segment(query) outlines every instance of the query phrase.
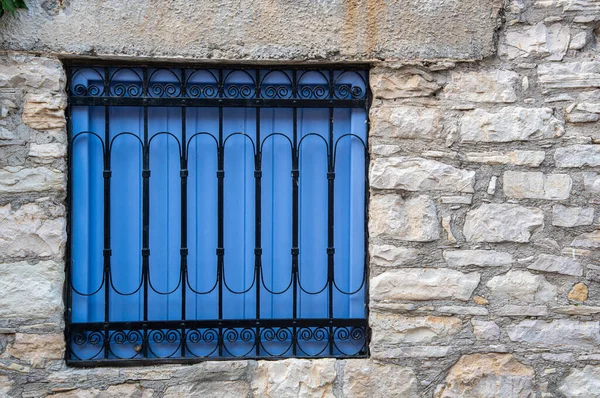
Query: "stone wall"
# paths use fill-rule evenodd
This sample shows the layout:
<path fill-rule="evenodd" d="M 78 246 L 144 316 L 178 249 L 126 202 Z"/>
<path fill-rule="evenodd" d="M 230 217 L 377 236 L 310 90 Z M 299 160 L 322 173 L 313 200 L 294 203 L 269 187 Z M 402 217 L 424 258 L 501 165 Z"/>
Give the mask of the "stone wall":
<path fill-rule="evenodd" d="M 62 285 L 64 279 L 66 150 L 64 73 L 60 61 L 51 53 L 8 52 L 0 61 L 0 396 L 42 397 L 51 394 L 60 397 L 174 397 L 178 396 L 251 397 L 325 396 L 350 397 L 600 397 L 600 226 L 598 210 L 600 199 L 600 8 L 599 0 L 513 0 L 504 5 L 494 53 L 477 62 L 464 62 L 460 55 L 430 62 L 406 61 L 391 55 L 372 64 L 371 83 L 375 99 L 371 110 L 370 291 L 371 359 L 208 362 L 187 366 L 75 369 L 64 366 Z M 53 39 L 19 43 L 15 34 L 0 32 L 4 45 L 12 50 L 78 52 L 77 48 L 52 47 Z M 306 54 L 294 56 L 282 51 L 282 59 L 312 59 Z M 368 56 L 357 53 L 348 60 L 368 60 Z M 242 54 L 248 60 L 262 59 L 262 55 Z M 1 29 L 16 29 L 14 20 Z M 154 54 L 142 46 L 144 57 Z"/>

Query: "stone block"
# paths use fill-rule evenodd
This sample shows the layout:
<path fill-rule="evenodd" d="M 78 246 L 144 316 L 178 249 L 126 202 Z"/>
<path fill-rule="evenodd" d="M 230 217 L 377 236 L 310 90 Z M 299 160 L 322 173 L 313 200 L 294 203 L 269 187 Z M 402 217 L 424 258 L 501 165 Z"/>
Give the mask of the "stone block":
<path fill-rule="evenodd" d="M 562 136 L 565 131 L 563 122 L 556 118 L 551 108 L 534 108 L 506 107 L 494 112 L 478 109 L 468 112 L 461 118 L 460 133 L 461 142 L 500 142 L 523 141 L 557 138 Z"/>
<path fill-rule="evenodd" d="M 600 62 L 596 61 L 581 61 L 579 62 L 553 63 L 543 63 L 538 66 L 538 78 L 542 88 L 545 90 L 553 90 L 576 89 L 591 88 L 600 87 Z"/>
<path fill-rule="evenodd" d="M 137 383 L 136 384 L 130 383 L 122 384 L 111 386 L 105 389 L 95 388 L 76 389 L 72 391 L 60 392 L 51 395 L 52 397 L 61 398 L 93 398 L 97 397 L 110 398 L 150 398 L 156 396 L 154 390 L 143 387 Z"/>
<path fill-rule="evenodd" d="M 391 99 L 421 97 L 427 97 L 432 95 L 441 89 L 441 86 L 435 82 L 433 76 L 427 72 L 417 68 L 408 67 L 399 69 L 381 68 L 376 68 L 371 71 L 370 76 L 370 83 L 373 95 L 376 98 Z"/>
<path fill-rule="evenodd" d="M 175 386 L 168 387 L 165 391 L 163 397 L 166 398 L 193 397 L 227 398 L 234 397 L 245 397 L 250 395 L 250 386 L 248 382 L 242 381 L 211 381 L 191 383 L 182 381 L 182 382 Z M 276 395 L 268 395 L 264 395 L 264 397 L 272 397 Z"/>
<path fill-rule="evenodd" d="M 491 321 L 487 321 L 472 319 L 471 323 L 473 327 L 473 332 L 478 340 L 498 340 L 501 335 L 501 331 L 499 326 L 495 322 Z"/>
<path fill-rule="evenodd" d="M 378 189 L 394 189 L 412 191 L 428 191 L 461 192 L 470 193 L 474 192 L 475 172 L 456 168 L 452 166 L 437 161 L 413 157 L 392 157 L 388 158 L 378 158 L 373 161 L 370 176 L 372 187 Z"/>
<path fill-rule="evenodd" d="M 600 397 L 600 366 L 587 365 L 582 369 L 573 368 L 565 378 L 558 390 L 568 398 L 595 398 Z"/>
<path fill-rule="evenodd" d="M 61 205 L 49 210 L 42 208 L 38 203 L 26 203 L 17 209 L 13 209 L 10 204 L 0 206 L 0 258 L 51 257 L 58 257 L 62 255 L 66 241 L 66 222 L 63 214 L 64 210 Z"/>
<path fill-rule="evenodd" d="M 412 369 L 388 363 L 379 363 L 374 361 L 362 359 L 351 359 L 344 361 L 342 384 L 342 392 L 344 397 L 353 398 L 405 398 L 418 396 L 418 382 Z"/>
<path fill-rule="evenodd" d="M 438 239 L 440 235 L 437 213 L 433 200 L 427 196 L 420 196 L 404 200 L 398 195 L 375 195 L 371 197 L 370 206 L 369 229 L 371 236 L 384 237 L 405 241 L 424 242 L 433 241 Z"/>
<path fill-rule="evenodd" d="M 505 274 L 496 276 L 489 280 L 486 285 L 490 291 L 490 298 L 492 302 L 504 302 L 518 304 L 546 303 L 554 301 L 557 295 L 557 288 L 540 275 L 535 275 L 526 271 L 512 270 Z"/>
<path fill-rule="evenodd" d="M 0 319 L 35 319 L 55 317 L 62 314 L 63 308 L 62 292 L 64 280 L 64 268 L 63 264 L 51 261 L 42 261 L 34 265 L 24 262 L 0 264 Z"/>
<path fill-rule="evenodd" d="M 478 153 L 472 152 L 465 153 L 465 159 L 469 162 L 480 163 L 494 165 L 505 165 L 520 166 L 539 167 L 545 158 L 545 152 L 541 151 L 535 151 L 516 150 L 512 151 L 502 151 L 482 152 Z"/>
<path fill-rule="evenodd" d="M 600 247 L 600 230 L 598 230 L 588 233 L 584 233 L 579 235 L 572 241 L 571 246 L 578 247 L 582 247 L 595 248 Z"/>
<path fill-rule="evenodd" d="M 583 174 L 584 188 L 585 190 L 591 193 L 600 193 L 600 176 L 598 176 L 598 174 L 590 172 L 584 172 L 586 173 L 581 173 Z"/>
<path fill-rule="evenodd" d="M 25 97 L 25 102 L 23 106 L 22 117 L 23 123 L 36 130 L 64 129 L 66 125 L 65 113 L 66 103 L 66 98 L 62 95 L 52 95 L 44 93 L 45 94 L 30 94 Z"/>
<path fill-rule="evenodd" d="M 526 25 L 515 25 L 507 27 L 504 39 L 499 48 L 499 55 L 507 58 L 511 60 L 518 58 L 526 58 L 534 56 L 547 56 L 550 52 L 548 44 L 548 29 L 542 22 L 532 26 Z"/>
<path fill-rule="evenodd" d="M 40 144 L 32 143 L 30 145 L 28 156 L 33 157 L 56 158 L 61 158 L 66 156 L 67 152 L 66 145 L 57 143 Z"/>
<path fill-rule="evenodd" d="M 379 137 L 387 139 L 415 139 L 428 140 L 441 138 L 445 128 L 443 114 L 440 109 L 413 106 L 399 105 L 393 107 L 389 106 L 373 107 L 370 114 L 371 124 L 370 134 L 374 137 Z"/>
<path fill-rule="evenodd" d="M 506 171 L 503 176 L 503 186 L 505 195 L 511 198 L 522 199 L 564 200 L 570 196 L 572 185 L 572 178 L 567 174 L 544 174 L 540 172 L 526 172 Z"/>
<path fill-rule="evenodd" d="M 492 70 L 494 71 L 472 72 L 451 72 L 449 83 L 444 88 L 444 98 L 454 103 L 459 102 L 490 103 L 512 103 L 516 102 L 517 98 L 515 87 L 518 81 L 518 73 L 506 70 Z"/>
<path fill-rule="evenodd" d="M 571 300 L 580 302 L 584 302 L 588 299 L 589 291 L 588 286 L 584 283 L 580 282 L 575 284 L 569 292 L 568 295 L 568 299 Z"/>
<path fill-rule="evenodd" d="M 540 209 L 523 207 L 515 204 L 483 204 L 474 210 L 470 210 L 467 214 L 463 232 L 467 241 L 476 242 L 529 242 L 532 233 L 544 225 L 544 214 Z"/>
<path fill-rule="evenodd" d="M 416 260 L 419 252 L 417 249 L 401 247 L 389 245 L 373 245 L 370 250 L 371 256 L 371 264 L 376 266 L 385 267 L 398 267 Z"/>
<path fill-rule="evenodd" d="M 593 207 L 584 208 L 578 207 L 568 207 L 561 205 L 554 205 L 552 211 L 552 225 L 563 227 L 573 227 L 591 225 L 594 220 L 594 214 L 595 212 Z"/>
<path fill-rule="evenodd" d="M 486 397 L 504 397 L 527 398 L 535 395 L 534 379 L 535 375 L 534 369 L 517 361 L 511 354 L 488 353 L 480 354 L 463 355 L 450 370 L 443 385 L 438 386 L 434 394 L 434 398 Z"/>
<path fill-rule="evenodd" d="M 34 367 L 43 367 L 49 361 L 55 361 L 63 359 L 65 347 L 64 334 L 32 334 L 16 333 L 14 343 L 7 348 L 7 354 L 17 359 Z"/>
<path fill-rule="evenodd" d="M 64 174 L 57 170 L 44 167 L 29 168 L 14 166 L 8 166 L 0 170 L 0 192 L 9 193 L 31 192 L 40 191 L 64 191 L 66 188 L 65 178 Z"/>
<path fill-rule="evenodd" d="M 422 301 L 433 300 L 455 300 L 468 301 L 479 284 L 480 278 L 480 273 L 465 273 L 448 269 L 418 269 L 407 269 L 389 270 L 371 279 L 370 290 L 370 298 L 374 301 L 385 301 L 408 300 Z"/>
<path fill-rule="evenodd" d="M 310 396 L 333 397 L 333 384 L 336 378 L 335 359 L 320 359 L 316 360 L 296 359 L 287 359 L 276 361 L 259 361 L 251 378 L 251 388 L 254 396 L 279 398 L 280 397 L 295 397 Z"/>
<path fill-rule="evenodd" d="M 535 262 L 527 267 L 529 269 L 546 272 L 575 276 L 583 276 L 583 267 L 578 261 L 570 258 L 544 254 L 539 254 Z"/>
<path fill-rule="evenodd" d="M 508 326 L 506 330 L 511 341 L 531 344 L 536 346 L 552 349 L 587 350 L 595 350 L 600 342 L 600 324 L 596 321 L 579 321 L 567 319 L 560 319 L 551 321 L 533 320 L 525 320 L 515 325 Z"/>
<path fill-rule="evenodd" d="M 490 250 L 444 250 L 443 255 L 444 259 L 449 266 L 459 267 L 468 266 L 494 267 L 511 265 L 514 261 L 513 256 L 509 253 Z"/>
<path fill-rule="evenodd" d="M 554 158 L 557 167 L 567 168 L 571 168 L 588 166 L 595 167 L 600 165 L 600 145 L 573 145 L 570 146 L 559 148 L 555 151 Z"/>

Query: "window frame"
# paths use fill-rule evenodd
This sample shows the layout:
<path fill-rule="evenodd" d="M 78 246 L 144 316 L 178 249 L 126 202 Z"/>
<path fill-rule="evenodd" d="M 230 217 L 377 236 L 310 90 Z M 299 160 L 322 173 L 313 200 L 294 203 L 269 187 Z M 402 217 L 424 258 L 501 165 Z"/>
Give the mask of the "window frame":
<path fill-rule="evenodd" d="M 369 128 L 368 119 L 372 98 L 369 82 L 369 66 L 364 64 L 265 65 L 162 63 L 135 63 L 92 60 L 69 60 L 64 62 L 67 75 L 68 104 L 66 113 L 68 137 L 67 222 L 66 276 L 64 291 L 66 307 L 65 311 L 66 361 L 69 366 L 123 366 L 168 363 L 191 363 L 216 360 L 310 358 L 365 358 L 369 356 L 370 331 L 368 327 L 369 278 L 368 231 L 369 175 Z M 304 325 L 302 318 L 282 319 L 256 319 L 252 325 L 245 325 L 243 321 L 223 319 L 206 321 L 195 320 L 110 322 L 76 323 L 72 321 L 71 222 L 72 194 L 72 106 L 98 106 L 105 107 L 134 105 L 146 108 L 156 106 L 192 107 L 197 106 L 257 108 L 293 108 L 295 121 L 296 110 L 304 108 L 330 108 L 330 138 L 333 130 L 333 110 L 339 108 L 365 108 L 367 123 L 364 144 L 365 177 L 364 184 L 364 273 L 362 285 L 364 292 L 364 318 L 336 318 L 331 316 L 320 319 L 312 319 L 310 326 Z M 293 331 L 292 336 L 293 355 L 277 356 L 249 355 L 226 357 L 218 356 L 157 358 L 149 357 L 146 351 L 142 358 L 126 359 L 109 358 L 110 333 L 132 331 L 142 332 L 144 342 L 149 339 L 151 331 L 168 331 L 172 329 L 175 321 L 180 324 L 180 338 L 185 338 L 192 328 L 218 328 L 218 345 L 223 345 L 228 330 L 237 330 L 236 325 L 244 328 L 239 331 L 257 328 L 254 336 L 256 348 L 259 354 L 261 328 L 288 328 Z M 182 71 L 182 89 L 184 94 L 185 69 L 219 70 L 219 94 L 224 90 L 223 70 L 236 70 L 257 72 L 254 98 L 153 98 L 149 93 L 148 72 L 152 68 Z M 78 68 L 123 68 L 140 68 L 144 69 L 142 96 L 134 98 L 98 95 L 94 96 L 73 96 L 73 73 Z M 264 70 L 275 71 L 293 71 L 292 96 L 288 98 L 264 98 L 260 95 L 262 82 L 257 74 Z M 296 76 L 297 72 L 328 71 L 328 94 L 321 99 L 299 98 Z M 327 347 L 329 354 L 314 356 L 300 356 L 295 352 L 300 330 L 304 328 L 313 328 L 313 339 L 316 330 L 324 330 Z M 354 72 L 364 72 L 364 94 L 357 98 L 350 92 L 350 98 L 337 98 L 333 71 Z M 88 332 L 87 339 L 103 339 L 104 358 L 84 359 L 74 359 L 70 346 L 82 329 Z M 334 341 L 335 328 L 351 338 L 351 334 L 360 329 L 365 343 L 358 353 L 353 355 L 334 354 Z M 333 269 L 333 258 L 335 251 L 331 226 L 327 244 L 328 268 Z M 330 202 L 336 173 L 328 166 L 327 176 Z M 148 269 L 147 260 L 150 250 L 142 249 L 142 260 L 146 262 L 143 269 Z M 103 252 L 104 261 L 110 261 L 111 251 L 105 248 Z M 110 79 L 105 79 L 103 89 L 109 93 Z M 217 256 L 223 258 L 222 241 L 216 252 Z M 110 171 L 103 173 L 104 182 L 110 181 Z M 291 257 L 298 256 L 297 239 Z M 328 159 L 335 156 L 335 150 L 328 150 Z M 329 290 L 333 290 L 334 280 L 328 280 Z M 298 178 L 295 165 L 292 171 L 292 178 Z M 257 248 L 254 255 L 260 256 L 263 249 Z M 129 339 L 129 333 L 124 333 L 119 338 Z M 330 293 L 328 301 L 329 308 L 333 306 Z M 143 172 L 143 179 L 149 178 L 150 173 Z M 328 203 L 328 211 L 332 211 L 333 203 Z M 187 251 L 182 250 L 182 256 L 187 255 Z M 296 274 L 299 267 L 296 259 Z M 103 273 L 108 272 L 105 264 Z M 294 217 L 298 219 L 297 208 Z M 146 186 L 144 196 L 148 195 Z M 162 338 L 169 338 L 164 333 Z M 328 274 L 333 275 L 332 269 Z"/>

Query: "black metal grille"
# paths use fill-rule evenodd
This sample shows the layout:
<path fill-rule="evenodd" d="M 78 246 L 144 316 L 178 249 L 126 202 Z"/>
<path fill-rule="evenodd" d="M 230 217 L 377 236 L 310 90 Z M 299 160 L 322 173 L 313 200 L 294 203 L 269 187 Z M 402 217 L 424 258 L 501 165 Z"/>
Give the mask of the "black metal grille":
<path fill-rule="evenodd" d="M 73 143 L 82 136 L 94 137 L 102 143 L 103 164 L 104 226 L 102 283 L 94 291 L 81 291 L 74 287 L 70 257 L 71 245 L 67 251 L 67 360 L 72 365 L 110 364 L 116 361 L 121 364 L 194 361 L 212 359 L 310 357 L 363 357 L 368 355 L 368 329 L 366 317 L 368 280 L 367 255 L 368 150 L 366 141 L 350 132 L 333 140 L 334 108 L 368 108 L 370 101 L 365 67 L 315 69 L 290 67 L 283 69 L 268 68 L 220 67 L 194 68 L 170 65 L 150 66 L 103 66 L 69 63 L 67 67 L 69 99 L 69 168 L 71 176 Z M 111 294 L 133 294 L 119 291 L 113 284 L 111 266 L 111 150 L 114 139 L 109 136 L 110 108 L 116 106 L 143 107 L 143 137 L 137 137 L 143 154 L 142 188 L 142 219 L 141 280 L 135 292 L 143 293 L 143 319 L 129 322 L 112 322 L 109 307 Z M 227 139 L 223 133 L 224 108 L 247 107 L 256 111 L 256 132 L 254 136 L 241 132 L 235 134 L 245 136 L 252 144 L 254 153 L 255 217 L 254 278 L 251 286 L 243 291 L 231 289 L 224 277 L 224 158 Z M 291 108 L 293 113 L 293 133 L 289 140 L 291 156 L 292 218 L 291 276 L 286 288 L 280 291 L 271 290 L 264 282 L 262 271 L 261 218 L 262 146 L 267 138 L 260 135 L 260 113 L 262 108 Z M 327 283 L 320 291 L 311 291 L 304 286 L 299 275 L 299 157 L 303 137 L 299 137 L 297 124 L 298 110 L 304 108 L 329 108 L 329 130 L 322 135 L 327 149 L 327 250 Z M 150 274 L 149 222 L 150 146 L 153 137 L 160 134 L 170 135 L 176 140 L 180 153 L 181 229 L 179 282 L 174 291 L 162 292 L 154 288 Z M 211 289 L 199 292 L 190 284 L 188 270 L 187 213 L 188 153 L 191 140 L 197 135 L 207 135 L 214 139 L 217 156 L 218 233 L 215 254 L 217 258 L 217 279 Z M 336 154 L 339 141 L 344 138 L 358 139 L 364 149 L 365 175 L 364 243 L 365 252 L 361 286 L 350 291 L 336 284 L 334 261 L 334 198 Z M 176 107 L 181 109 L 181 140 L 168 132 L 148 136 L 148 112 L 150 107 Z M 148 317 L 148 294 L 152 291 L 166 296 L 178 290 L 182 300 L 181 320 L 155 321 Z M 254 288 L 256 297 L 256 317 L 252 319 L 224 319 L 223 314 L 223 291 L 244 295 Z M 104 294 L 104 320 L 100 322 L 73 322 L 71 309 L 73 294 L 84 296 Z M 216 292 L 219 296 L 218 320 L 199 320 L 186 317 L 186 297 Z M 287 320 L 260 317 L 261 294 L 277 295 L 293 290 L 293 316 Z M 73 131 L 71 112 L 77 106 L 103 107 L 105 118 L 105 132 Z M 186 132 L 186 110 L 192 107 L 218 107 L 218 132 Z M 364 292 L 365 316 L 360 318 L 334 318 L 333 293 L 352 295 Z M 297 313 L 298 294 L 321 294 L 324 290 L 328 296 L 328 316 L 324 318 L 300 318 Z M 248 83 L 231 83 L 229 77 L 240 73 L 246 75 Z M 287 83 L 270 84 L 268 77 L 273 74 L 286 77 Z M 199 73 L 212 76 L 214 81 L 196 83 L 193 77 Z M 322 83 L 305 82 L 308 72 L 322 77 Z M 83 70 L 98 77 L 81 82 L 77 75 Z M 349 75 L 361 78 L 362 85 L 347 84 Z M 166 73 L 173 74 L 167 81 L 156 78 Z M 86 356 L 77 348 L 86 346 Z M 120 74 L 126 72 L 129 79 L 121 79 Z M 73 198 L 71 182 L 68 197 Z"/>

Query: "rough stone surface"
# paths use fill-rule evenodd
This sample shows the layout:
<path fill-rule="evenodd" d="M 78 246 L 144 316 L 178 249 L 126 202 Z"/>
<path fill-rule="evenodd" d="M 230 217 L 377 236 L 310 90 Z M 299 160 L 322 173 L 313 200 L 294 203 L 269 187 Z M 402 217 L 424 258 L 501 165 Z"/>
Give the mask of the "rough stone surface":
<path fill-rule="evenodd" d="M 418 382 L 412 369 L 407 367 L 403 367 L 392 364 L 356 359 L 345 361 L 343 372 L 343 396 L 350 398 L 406 398 L 418 396 Z"/>
<path fill-rule="evenodd" d="M 250 386 L 247 382 L 239 381 L 211 381 L 209 382 L 185 383 L 167 388 L 163 396 L 165 398 L 172 398 L 192 396 L 218 398 L 239 397 L 246 397 L 250 392 Z M 264 397 L 269 397 L 274 396 L 267 393 Z M 282 396 L 298 396 L 296 395 L 279 395 Z"/>
<path fill-rule="evenodd" d="M 397 70 L 393 70 L 383 68 L 379 69 L 374 69 L 371 73 L 370 83 L 373 94 L 376 98 L 391 99 L 419 97 L 427 97 L 432 95 L 441 89 L 440 85 L 435 82 L 431 74 L 417 68 L 408 68 Z"/>
<path fill-rule="evenodd" d="M 371 298 L 376 301 L 414 300 L 418 301 L 452 299 L 464 301 L 468 301 L 480 280 L 480 273 L 463 273 L 448 269 L 400 269 L 387 271 L 372 279 L 370 294 Z"/>
<path fill-rule="evenodd" d="M 600 342 L 600 326 L 598 322 L 584 321 L 580 321 L 565 319 L 560 319 L 548 322 L 541 320 L 525 320 L 515 325 L 510 326 L 506 328 L 509 338 L 513 341 L 527 343 L 536 345 L 541 347 L 583 349 L 594 349 Z"/>
<path fill-rule="evenodd" d="M 420 158 L 398 157 L 393 157 L 389 158 L 382 158 L 374 160 L 371 170 L 371 186 L 378 189 L 395 189 L 411 191 L 416 191 L 439 190 L 447 192 L 464 192 L 468 193 L 473 192 L 473 187 L 475 179 L 475 172 L 458 169 L 452 166 L 436 161 Z"/>
<path fill-rule="evenodd" d="M 583 276 L 583 268 L 579 261 L 565 257 L 544 254 L 540 254 L 534 263 L 528 266 L 528 269 L 546 272 L 555 273 L 566 275 L 579 276 Z"/>
<path fill-rule="evenodd" d="M 558 63 L 547 63 L 538 65 L 538 71 L 539 81 L 543 88 L 547 90 L 574 88 L 585 88 L 600 87 L 600 62 L 592 61 L 584 61 L 582 62 Z"/>
<path fill-rule="evenodd" d="M 439 224 L 435 205 L 429 196 L 420 196 L 404 200 L 399 195 L 376 195 L 371 198 L 370 210 L 372 215 L 369 221 L 369 227 L 373 234 L 377 235 L 405 241 L 424 242 L 435 240 L 439 238 Z"/>
<path fill-rule="evenodd" d="M 555 153 L 554 157 L 557 167 L 568 168 L 590 166 L 594 167 L 600 165 L 600 145 L 575 145 L 567 147 L 558 148 Z"/>
<path fill-rule="evenodd" d="M 438 138 L 442 136 L 444 129 L 444 121 L 442 112 L 438 109 L 410 106 L 384 106 L 373 108 L 370 113 L 372 122 L 371 131 L 371 135 L 375 137 L 380 137 L 388 139 L 420 139 L 424 140 Z"/>
<path fill-rule="evenodd" d="M 32 191 L 66 190 L 66 186 L 63 173 L 57 170 L 50 169 L 45 167 L 27 168 L 16 166 L 8 166 L 4 168 L 0 168 L 0 188 L 3 192 L 10 193 L 14 193 Z"/>
<path fill-rule="evenodd" d="M 98 389 L 94 388 L 88 389 L 79 389 L 74 391 L 62 392 L 52 395 L 52 397 L 65 398 L 92 398 L 100 396 L 110 398 L 149 398 L 155 396 L 153 389 L 147 389 L 137 384 L 123 384 L 121 385 L 111 386 L 105 389 Z"/>
<path fill-rule="evenodd" d="M 520 199 L 526 198 L 533 199 L 560 200 L 567 199 L 570 194 L 572 186 L 572 180 L 570 176 L 566 174 L 555 174 L 545 175 L 540 172 L 524 172 L 506 171 L 503 176 L 503 182 L 504 192 L 508 197 Z"/>
<path fill-rule="evenodd" d="M 544 225 L 543 212 L 535 208 L 527 208 L 522 206 L 511 204 L 484 204 L 474 210 L 470 210 L 467 215 L 464 226 L 464 234 L 467 241 L 480 242 L 528 242 L 533 232 Z"/>
<path fill-rule="evenodd" d="M 38 130 L 61 129 L 65 127 L 66 123 L 64 112 L 66 105 L 66 100 L 63 96 L 35 95 L 26 96 L 23 107 L 22 120 L 28 126 L 34 129 Z"/>
<path fill-rule="evenodd" d="M 580 207 L 568 207 L 561 205 L 554 205 L 552 211 L 552 224 L 556 226 L 565 227 L 573 227 L 591 225 L 594 220 L 594 214 L 595 212 L 593 207 L 582 208 Z"/>
<path fill-rule="evenodd" d="M 57 15 L 49 15 L 38 2 L 30 5 L 31 13 L 20 13 L 12 18 L 3 19 L 0 29 L 0 46 L 5 49 L 44 51 L 63 53 L 104 54 L 236 59 L 367 59 L 384 57 L 391 58 L 455 58 L 462 59 L 481 58 L 492 54 L 494 32 L 502 2 L 497 0 L 485 0 L 475 3 L 446 3 L 439 1 L 424 3 L 414 0 L 396 3 L 361 1 L 349 3 L 304 0 L 291 3 L 228 2 L 219 4 L 201 2 L 192 4 L 184 0 L 173 1 L 167 9 L 159 10 L 142 0 L 136 0 L 125 5 L 114 0 L 107 4 L 103 1 L 95 1 L 61 3 Z M 443 22 L 445 29 L 438 29 Z"/>
<path fill-rule="evenodd" d="M 571 300 L 580 302 L 584 302 L 588 299 L 589 291 L 588 287 L 585 283 L 580 282 L 576 284 L 575 284 L 569 292 L 568 295 L 568 299 Z"/>
<path fill-rule="evenodd" d="M 400 247 L 389 245 L 374 245 L 371 250 L 371 264 L 374 265 L 384 267 L 399 267 L 412 261 L 416 260 L 419 252 L 417 249 Z"/>
<path fill-rule="evenodd" d="M 586 247 L 593 248 L 600 247 L 600 229 L 592 232 L 579 235 L 571 242 L 571 246 L 578 247 Z"/>
<path fill-rule="evenodd" d="M 460 136 L 461 142 L 499 142 L 524 141 L 557 138 L 564 134 L 564 124 L 556 118 L 551 108 L 535 108 L 507 107 L 495 112 L 490 112 L 480 109 L 468 112 L 461 119 Z"/>
<path fill-rule="evenodd" d="M 486 284 L 490 291 L 492 300 L 505 301 L 516 303 L 530 304 L 536 302 L 546 303 L 554 300 L 557 294 L 557 290 L 555 286 L 550 283 L 541 275 L 535 275 L 525 271 L 512 270 L 505 274 L 493 277 Z"/>
<path fill-rule="evenodd" d="M 545 152 L 541 151 L 534 151 L 514 150 L 516 151 L 504 152 L 497 151 L 491 152 L 470 152 L 465 154 L 466 161 L 477 163 L 483 163 L 493 165 L 505 165 L 524 166 L 537 167 L 541 165 L 545 158 Z"/>
<path fill-rule="evenodd" d="M 63 358 L 65 342 L 64 344 L 64 334 L 30 334 L 16 333 L 14 342 L 7 351 L 7 354 L 31 365 L 35 367 L 42 367 L 46 361 L 53 360 L 60 360 Z"/>
<path fill-rule="evenodd" d="M 568 398 L 595 398 L 600 397 L 600 366 L 594 366 L 588 365 L 581 369 L 572 369 L 559 388 L 559 391 Z"/>
<path fill-rule="evenodd" d="M 493 321 L 485 321 L 477 320 L 473 319 L 471 322 L 473 327 L 473 332 L 478 340 L 498 340 L 501 335 L 501 330 L 499 326 Z"/>
<path fill-rule="evenodd" d="M 511 103 L 516 102 L 517 98 L 515 87 L 518 80 L 518 74 L 512 71 L 502 70 L 495 70 L 492 71 L 480 73 L 474 72 L 451 72 L 451 82 L 444 89 L 444 95 L 447 100 L 461 102 L 479 102 L 502 103 Z"/>
<path fill-rule="evenodd" d="M 252 392 L 255 396 L 266 397 L 291 397 L 314 396 L 329 397 L 333 396 L 333 383 L 336 376 L 335 363 L 335 359 L 323 359 L 315 361 L 296 359 L 273 361 L 274 362 L 264 361 L 259 362 L 251 383 Z"/>
<path fill-rule="evenodd" d="M 443 385 L 439 387 L 434 395 L 435 398 L 482 397 L 512 397 L 527 398 L 534 395 L 534 369 L 517 361 L 511 354 L 488 353 L 490 354 L 475 354 L 462 356 L 450 370 Z"/>
<path fill-rule="evenodd" d="M 514 260 L 512 255 L 508 253 L 489 250 L 448 250 L 443 252 L 444 259 L 449 266 L 453 266 L 460 267 L 474 265 L 484 267 L 490 267 L 507 266 L 512 264 Z"/>

